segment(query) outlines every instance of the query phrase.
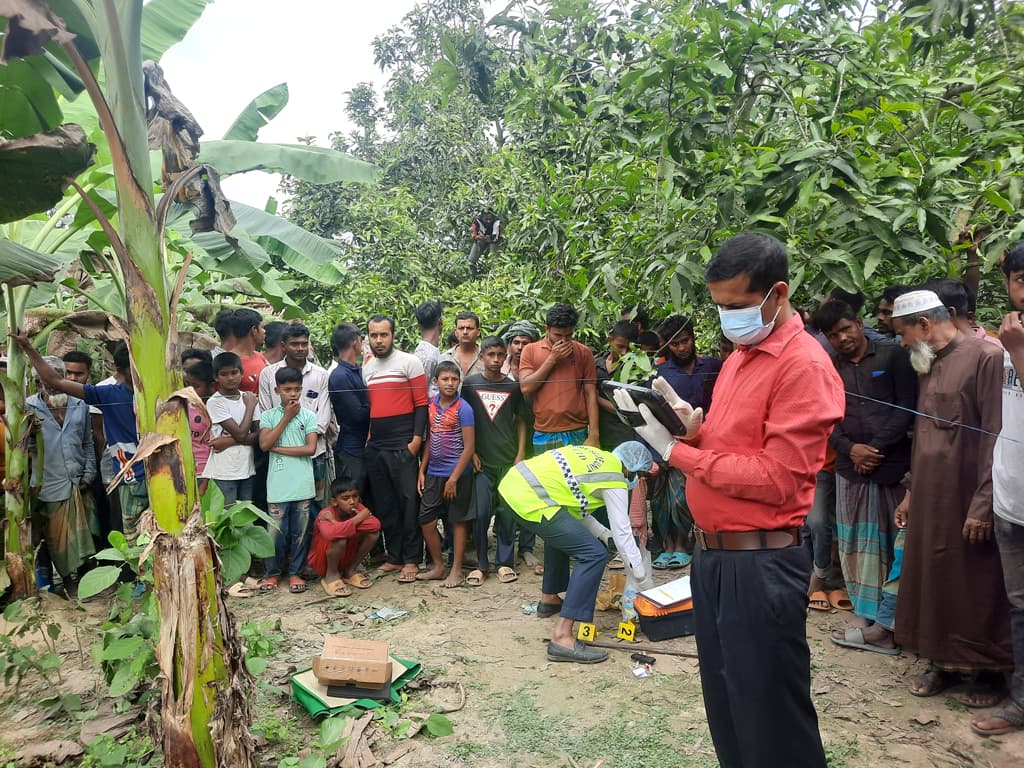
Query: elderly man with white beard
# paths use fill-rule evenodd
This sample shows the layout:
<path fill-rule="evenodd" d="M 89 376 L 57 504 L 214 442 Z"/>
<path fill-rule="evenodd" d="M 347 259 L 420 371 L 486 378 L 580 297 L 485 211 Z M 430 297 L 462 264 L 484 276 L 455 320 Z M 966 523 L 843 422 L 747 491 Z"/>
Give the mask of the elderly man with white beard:
<path fill-rule="evenodd" d="M 897 526 L 907 525 L 907 538 L 895 620 L 896 641 L 931 662 L 925 671 L 911 682 L 910 692 L 917 696 L 931 696 L 966 682 L 966 687 L 953 697 L 969 707 L 993 707 L 1005 694 L 1004 672 L 1013 668 L 1007 602 L 998 550 L 994 541 L 992 466 L 994 444 L 1001 425 L 1002 353 L 997 347 L 959 332 L 937 294 L 918 289 L 895 299 L 892 322 L 919 375 L 918 415 L 915 420 L 908 494 L 896 510 Z"/>
<path fill-rule="evenodd" d="M 35 374 L 39 393 L 26 399 L 25 410 L 35 417 L 37 427 L 42 433 L 42 460 L 34 456 L 32 479 L 35 523 L 46 542 L 51 561 L 61 577 L 65 592 L 73 599 L 79 570 L 95 552 L 93 534 L 99 535 L 99 528 L 89 487 L 96 475 L 97 468 L 94 450 L 89 406 L 80 399 L 55 390 L 51 392 Z M 63 378 L 65 374 L 64 362 L 58 357 L 44 357 L 45 361 Z"/>

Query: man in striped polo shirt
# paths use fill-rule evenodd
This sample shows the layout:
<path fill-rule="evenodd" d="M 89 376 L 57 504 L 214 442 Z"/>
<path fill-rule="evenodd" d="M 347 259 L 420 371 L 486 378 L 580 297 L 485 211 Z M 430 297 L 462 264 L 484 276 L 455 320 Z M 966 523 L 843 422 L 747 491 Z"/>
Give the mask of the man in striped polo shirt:
<path fill-rule="evenodd" d="M 417 491 L 418 461 L 426 426 L 428 405 L 426 379 L 423 366 L 417 356 L 394 349 L 394 320 L 386 315 L 375 315 L 368 321 L 367 334 L 373 357 L 363 368 L 363 377 L 368 389 L 370 405 L 370 432 L 366 450 L 366 461 L 375 514 L 381 519 L 387 562 L 380 568 L 385 572 L 399 572 L 399 582 L 415 582 L 423 552 L 423 540 L 418 519 L 419 499 Z"/>

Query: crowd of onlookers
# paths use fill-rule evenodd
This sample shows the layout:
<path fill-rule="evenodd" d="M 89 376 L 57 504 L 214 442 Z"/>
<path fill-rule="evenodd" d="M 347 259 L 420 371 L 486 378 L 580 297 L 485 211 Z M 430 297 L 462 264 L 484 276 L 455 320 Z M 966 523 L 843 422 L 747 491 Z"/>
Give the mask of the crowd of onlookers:
<path fill-rule="evenodd" d="M 276 553 L 262 564 L 258 590 L 302 592 L 314 572 L 329 595 L 343 596 L 373 583 L 362 566 L 370 559 L 404 583 L 437 578 L 447 587 L 480 586 L 493 571 L 500 582 L 515 581 L 522 566 L 542 573 L 532 534 L 518 527 L 496 489 L 505 472 L 528 456 L 573 444 L 610 449 L 636 436 L 601 389 L 631 353 L 651 356 L 655 369 L 690 406 L 713 412 L 716 381 L 734 346 L 723 334 L 713 355 L 698 355 L 694 324 L 679 314 L 653 321 L 641 307 L 626 308 L 597 352 L 574 339 L 578 312 L 564 303 L 549 308 L 543 329 L 526 320 L 507 323 L 487 336 L 473 311 L 458 312 L 451 335 L 445 338 L 441 304 L 429 300 L 415 310 L 419 343 L 409 352 L 395 348 L 396 319 L 378 314 L 360 326 L 342 321 L 331 332 L 329 368 L 316 363 L 308 328 L 300 322 L 267 322 L 253 309 L 224 310 L 215 318 L 219 347 L 181 351 L 184 380 L 206 404 L 188 408 L 194 457 L 202 495 L 216 488 L 226 505 L 248 500 L 269 514 Z M 851 611 L 851 625 L 831 637 L 840 646 L 890 655 L 910 647 L 933 662 L 911 689 L 922 697 L 966 681 L 961 700 L 969 706 L 994 707 L 1006 693 L 1005 673 L 1014 669 L 1015 704 L 974 725 L 981 734 L 1020 727 L 1024 645 L 1024 493 L 1022 412 L 1020 308 L 1024 307 L 1024 246 L 1008 252 L 1002 266 L 1014 309 L 997 333 L 976 325 L 974 291 L 961 281 L 939 280 L 915 287 L 892 286 L 876 300 L 875 328 L 863 320 L 864 296 L 836 289 L 802 314 L 806 328 L 829 353 L 846 393 L 846 413 L 833 432 L 803 532 L 814 559 L 808 590 L 810 609 Z M 32 491 L 43 581 L 49 562 L 68 593 L 111 529 L 134 541 L 148 500 L 144 466 L 132 460 L 138 444 L 129 358 L 123 342 L 113 352 L 114 372 L 102 380 L 91 355 L 75 350 L 58 357 L 41 357 L 22 334 L 13 336 L 35 367 L 36 391 L 25 404 L 35 419 L 43 456 L 33 463 Z M 630 494 L 630 520 L 636 537 L 656 553 L 655 569 L 678 569 L 690 564 L 695 538 L 683 471 L 660 461 Z"/>

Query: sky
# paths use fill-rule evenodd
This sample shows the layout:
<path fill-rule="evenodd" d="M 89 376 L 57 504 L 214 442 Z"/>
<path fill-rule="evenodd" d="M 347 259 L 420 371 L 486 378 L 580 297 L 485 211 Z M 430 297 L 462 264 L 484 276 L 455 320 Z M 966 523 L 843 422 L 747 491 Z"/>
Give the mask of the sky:
<path fill-rule="evenodd" d="M 318 145 L 327 146 L 330 131 L 351 129 L 344 115 L 345 92 L 360 82 L 371 81 L 381 93 L 387 77 L 373 63 L 372 39 L 397 23 L 416 5 L 416 0 L 373 0 L 366 2 L 343 0 L 219 0 L 211 4 L 183 41 L 165 53 L 161 61 L 168 84 L 177 97 L 189 108 L 204 131 L 204 140 L 219 139 L 246 104 L 263 91 L 284 81 L 289 85 L 290 98 L 287 107 L 260 132 L 260 141 L 294 143 L 299 136 L 316 136 Z M 279 177 L 257 171 L 226 179 L 223 186 L 229 198 L 262 208 L 270 195 L 275 195 Z"/>

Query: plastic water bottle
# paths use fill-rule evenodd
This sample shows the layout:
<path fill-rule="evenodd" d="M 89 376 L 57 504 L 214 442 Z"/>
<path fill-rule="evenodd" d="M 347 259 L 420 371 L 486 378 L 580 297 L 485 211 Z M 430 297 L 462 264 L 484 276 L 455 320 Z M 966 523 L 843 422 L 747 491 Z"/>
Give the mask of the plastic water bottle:
<path fill-rule="evenodd" d="M 638 617 L 634 607 L 635 598 L 639 591 L 634 587 L 627 585 L 623 591 L 621 603 L 621 609 L 622 621 L 627 622 Z"/>
<path fill-rule="evenodd" d="M 641 550 L 646 576 L 643 580 L 639 580 L 632 574 L 632 569 L 627 566 L 626 571 L 626 584 L 623 591 L 621 606 L 622 621 L 626 622 L 638 618 L 634 606 L 635 597 L 638 593 L 654 586 L 650 552 L 644 546 Z"/>

